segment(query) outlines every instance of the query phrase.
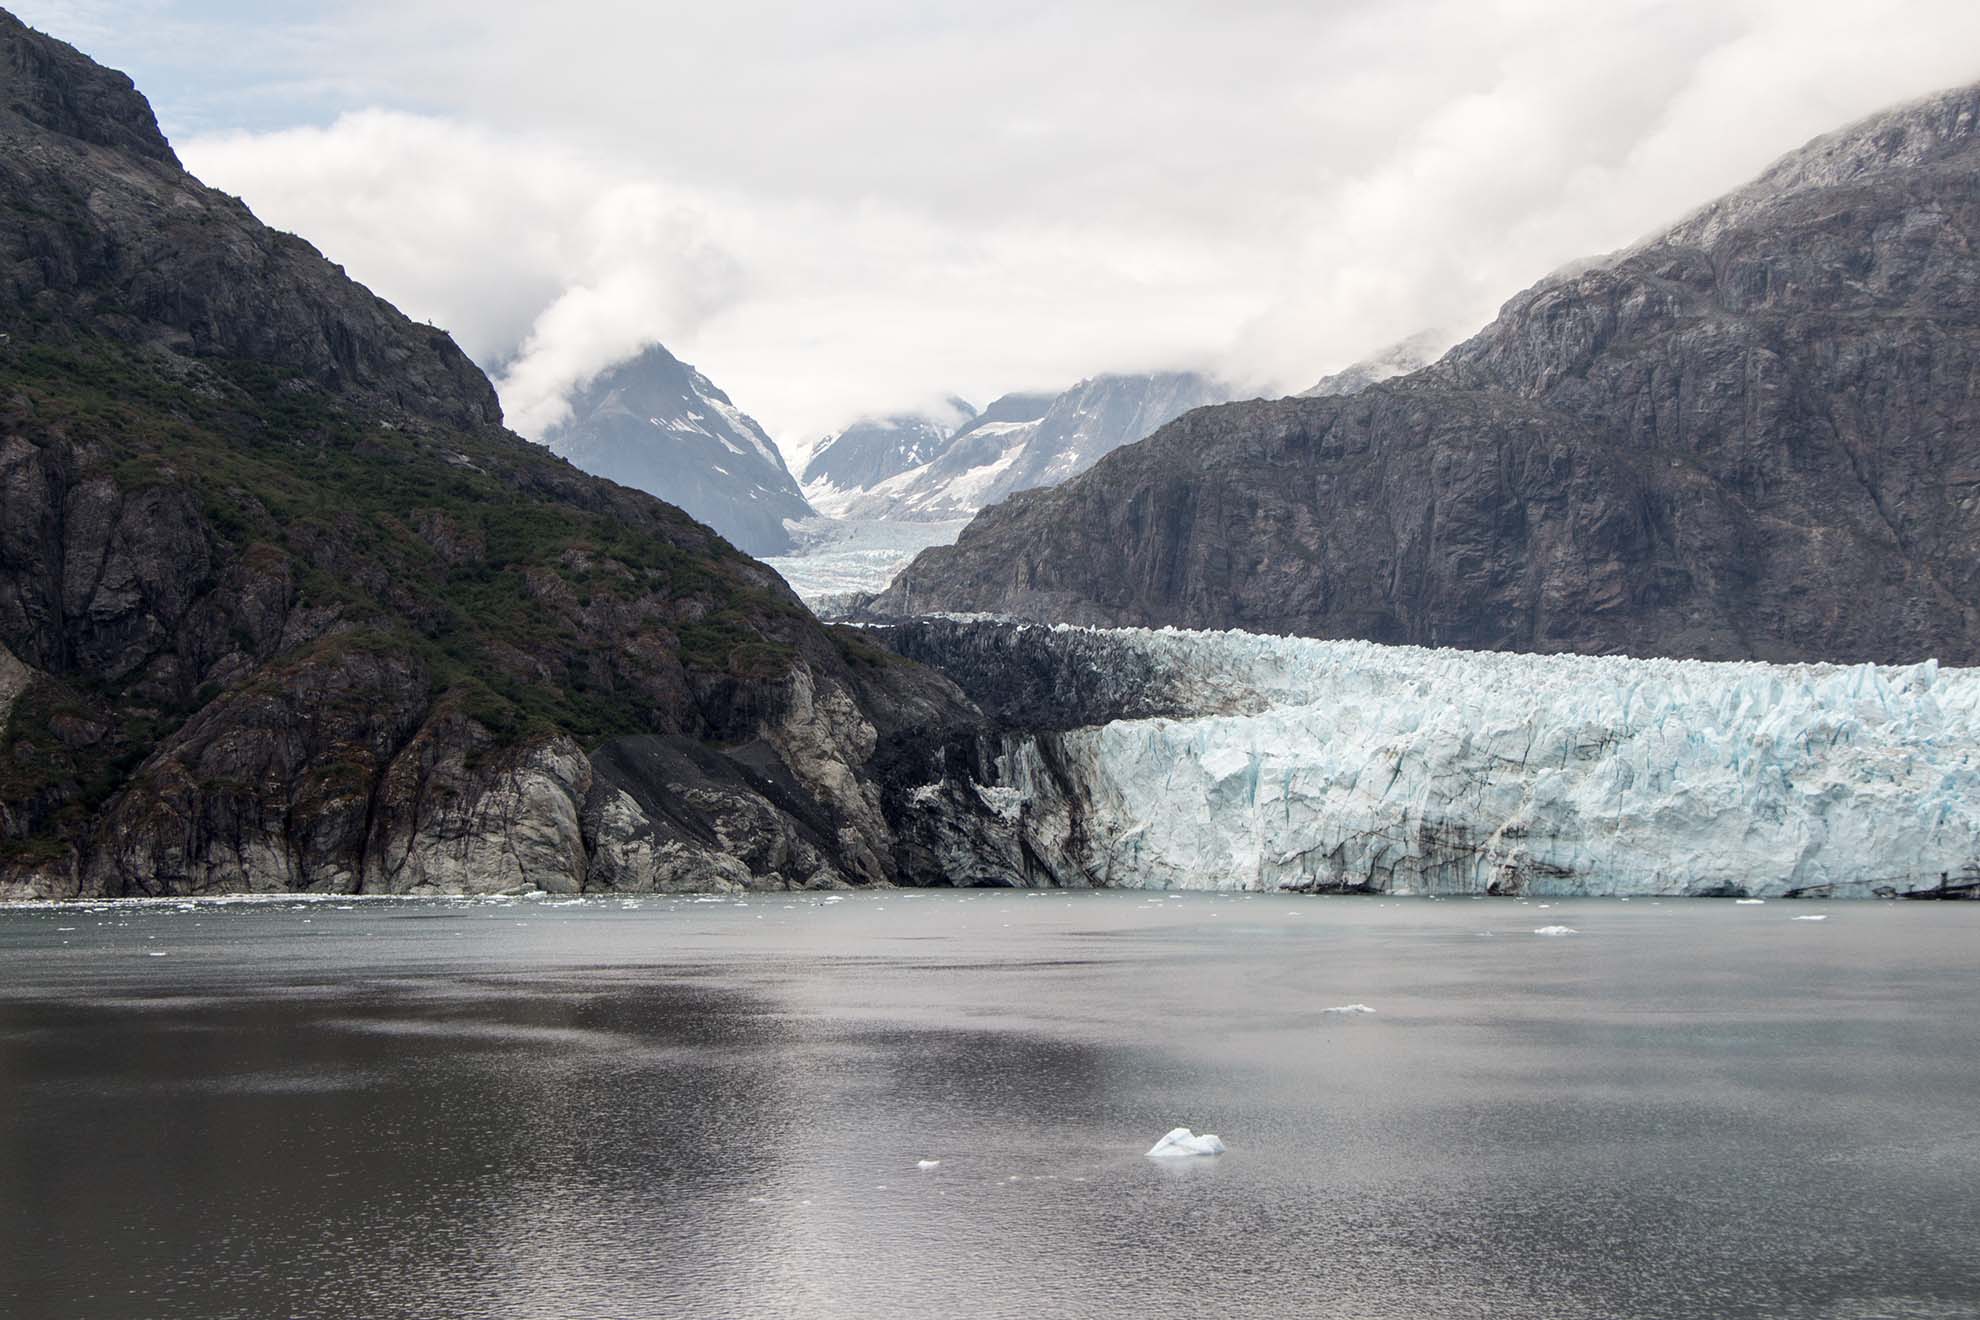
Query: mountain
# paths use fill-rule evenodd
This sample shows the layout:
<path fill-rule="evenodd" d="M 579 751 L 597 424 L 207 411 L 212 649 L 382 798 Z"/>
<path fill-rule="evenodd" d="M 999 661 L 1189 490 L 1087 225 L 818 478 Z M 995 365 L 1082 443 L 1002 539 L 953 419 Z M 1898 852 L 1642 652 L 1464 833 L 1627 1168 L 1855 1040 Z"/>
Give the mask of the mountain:
<path fill-rule="evenodd" d="M 1336 372 L 1324 377 L 1298 397 L 1330 397 L 1355 394 L 1373 384 L 1417 371 L 1435 361 L 1456 337 L 1439 331 L 1430 330 L 1416 333 Z"/>
<path fill-rule="evenodd" d="M 804 490 L 813 507 L 829 516 L 862 493 L 895 476 L 939 458 L 959 428 L 974 422 L 978 415 L 972 404 L 952 396 L 941 414 L 902 414 L 861 420 L 824 440 L 814 449 L 801 474 Z"/>
<path fill-rule="evenodd" d="M 1016 394 L 1000 397 L 953 436 L 934 460 L 881 482 L 854 499 L 839 501 L 840 517 L 937 522 L 968 517 L 1014 492 L 1058 484 L 1086 470 L 1110 451 L 1141 438 L 1188 410 L 1230 398 L 1229 388 L 1205 376 L 1187 371 L 1142 375 L 1103 375 L 1089 379 L 1058 395 Z"/>
<path fill-rule="evenodd" d="M 1341 397 L 1239 403 L 1195 412 L 1057 489 L 1021 494 L 979 515 L 953 546 L 923 552 L 873 609 L 987 611 L 1034 619 L 1225 628 L 1473 648 L 1721 658 L 1980 661 L 1980 85 L 1898 108 L 1808 144 L 1747 186 L 1632 249 L 1550 278 L 1512 299 L 1494 322 L 1427 369 Z"/>
<path fill-rule="evenodd" d="M 186 175 L 131 82 L 0 12 L 0 898 L 286 890 L 389 893 L 767 887 L 883 882 L 916 874 L 896 828 L 890 756 L 974 712 L 950 683 L 812 618 L 779 578 L 671 505 L 592 476 L 503 429 L 494 390 L 445 333 L 410 321 L 298 239 L 263 227 L 242 203 Z"/>
<path fill-rule="evenodd" d="M 665 499 L 717 530 L 748 554 L 783 554 L 794 545 L 784 523 L 812 517 L 814 513 L 769 436 L 705 376 L 655 344 L 590 380 L 571 400 L 572 416 L 545 436 L 546 444 L 584 470 Z"/>

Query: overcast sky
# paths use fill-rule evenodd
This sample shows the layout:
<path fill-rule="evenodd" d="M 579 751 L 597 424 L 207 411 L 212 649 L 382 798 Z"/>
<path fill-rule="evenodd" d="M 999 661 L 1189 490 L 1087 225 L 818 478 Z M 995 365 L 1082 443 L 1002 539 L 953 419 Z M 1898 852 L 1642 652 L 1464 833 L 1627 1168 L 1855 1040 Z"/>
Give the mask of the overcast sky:
<path fill-rule="evenodd" d="M 1067 383 L 1098 371 L 1203 366 L 1261 393 L 1282 393 L 1422 327 L 1477 328 L 1505 298 L 1567 260 L 1621 246 L 1753 174 L 1785 149 L 1882 105 L 1980 77 L 1980 5 L 1971 0 L 1325 0 L 910 3 L 886 0 L 802 4 L 461 0 L 15 0 L 19 15 L 136 77 L 190 169 L 316 245 L 410 315 L 446 326 L 499 383 L 512 425 L 537 434 L 575 381 L 655 339 L 697 364 L 791 449 L 857 415 Z"/>

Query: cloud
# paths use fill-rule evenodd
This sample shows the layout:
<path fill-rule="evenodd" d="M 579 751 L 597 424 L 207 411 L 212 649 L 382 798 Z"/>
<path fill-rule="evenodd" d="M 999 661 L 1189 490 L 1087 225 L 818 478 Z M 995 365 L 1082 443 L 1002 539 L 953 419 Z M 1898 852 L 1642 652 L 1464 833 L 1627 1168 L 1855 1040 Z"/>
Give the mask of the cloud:
<path fill-rule="evenodd" d="M 862 414 L 937 407 L 956 391 L 980 401 L 1009 389 L 1062 385 L 1092 371 L 1200 361 L 1204 320 L 1229 322 L 1242 313 L 1218 265 L 1185 241 L 1129 232 L 1106 239 L 1056 216 L 973 231 L 876 198 L 847 205 L 687 190 L 545 138 L 515 137 L 452 121 L 374 110 L 345 115 L 326 127 L 197 138 L 180 145 L 187 166 L 207 181 L 243 195 L 268 222 L 303 233 L 357 278 L 416 317 L 454 328 L 466 351 L 496 376 L 510 425 L 535 437 L 565 414 L 564 397 L 591 375 L 656 340 L 695 363 L 788 441 L 801 442 Z"/>
<path fill-rule="evenodd" d="M 1202 364 L 1263 392 L 1288 390 L 1428 324 L 1466 330 L 1555 265 L 1622 245 L 1741 181 L 1802 140 L 1891 102 L 1980 76 L 1980 9 L 1966 0 L 1891 0 L 1871 23 L 1854 1 L 1465 0 L 943 4 L 874 0 L 806 7 L 741 0 L 718 6 L 356 0 L 257 23 L 253 67 L 187 91 L 206 124 L 220 106 L 340 99 L 349 111 L 316 126 L 200 134 L 178 145 L 193 170 L 309 239 L 408 312 L 448 325 L 497 376 L 513 421 L 540 431 L 573 383 L 655 338 L 701 367 L 784 440 L 800 442 L 855 417 L 1068 382 L 1099 371 Z M 183 5 L 150 0 L 118 40 L 182 57 L 191 40 Z"/>
<path fill-rule="evenodd" d="M 597 370 L 654 342 L 687 339 L 706 319 L 741 296 L 744 283 L 737 260 L 713 237 L 715 223 L 695 197 L 625 176 L 555 143 L 504 137 L 473 126 L 373 109 L 343 116 L 329 126 L 195 139 L 182 147 L 188 166 L 207 180 L 243 194 L 267 222 L 305 234 L 359 279 L 415 317 L 453 328 L 468 354 L 496 373 L 511 425 L 537 435 L 563 413 L 563 396 Z"/>

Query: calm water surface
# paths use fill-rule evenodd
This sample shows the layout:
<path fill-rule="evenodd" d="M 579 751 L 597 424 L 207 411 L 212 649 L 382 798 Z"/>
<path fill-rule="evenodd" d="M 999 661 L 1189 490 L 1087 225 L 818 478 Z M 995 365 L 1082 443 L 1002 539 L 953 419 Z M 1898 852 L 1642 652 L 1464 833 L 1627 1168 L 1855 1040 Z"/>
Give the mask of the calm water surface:
<path fill-rule="evenodd" d="M 1462 901 L 931 893 L 818 898 L 344 902 L 0 910 L 0 1314 L 24 1317 L 1265 1317 L 1827 1318 L 1980 1316 L 1980 905 Z M 1160 1163 L 1141 1154 L 1165 1129 L 1184 1124 L 1224 1136 L 1224 1157 Z"/>

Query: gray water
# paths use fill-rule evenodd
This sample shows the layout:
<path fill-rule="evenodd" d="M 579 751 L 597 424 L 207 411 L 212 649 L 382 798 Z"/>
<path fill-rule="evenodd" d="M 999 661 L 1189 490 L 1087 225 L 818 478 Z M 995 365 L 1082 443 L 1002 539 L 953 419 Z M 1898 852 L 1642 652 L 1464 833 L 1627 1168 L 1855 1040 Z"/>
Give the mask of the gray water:
<path fill-rule="evenodd" d="M 24 1317 L 1055 1317 L 1936 1317 L 1980 1315 L 1974 1232 L 1980 1120 L 1980 905 L 1461 901 L 933 892 L 709 901 L 395 901 L 18 909 L 0 912 L 0 1314 Z M 1161 1163 L 1142 1152 L 1177 1124 L 1222 1135 L 1225 1156 Z"/>

